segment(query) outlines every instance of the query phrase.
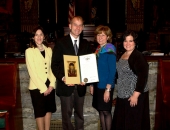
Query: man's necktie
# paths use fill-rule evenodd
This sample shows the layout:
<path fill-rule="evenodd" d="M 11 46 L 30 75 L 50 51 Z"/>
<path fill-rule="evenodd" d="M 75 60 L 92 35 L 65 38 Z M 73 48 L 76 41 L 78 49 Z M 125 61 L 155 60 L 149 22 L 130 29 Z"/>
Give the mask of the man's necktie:
<path fill-rule="evenodd" d="M 77 40 L 74 40 L 74 48 L 76 56 L 77 54 L 78 50 L 77 43 L 76 45 Z"/>

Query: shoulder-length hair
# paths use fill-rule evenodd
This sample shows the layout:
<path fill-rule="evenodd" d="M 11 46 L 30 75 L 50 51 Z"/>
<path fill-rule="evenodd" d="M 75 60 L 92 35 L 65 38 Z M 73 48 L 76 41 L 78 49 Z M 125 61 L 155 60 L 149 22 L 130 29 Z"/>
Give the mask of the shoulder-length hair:
<path fill-rule="evenodd" d="M 108 36 L 109 37 L 107 41 L 108 42 L 110 42 L 111 44 L 112 40 L 112 35 L 113 37 L 111 29 L 107 26 L 99 25 L 96 29 L 94 33 L 95 35 L 95 41 L 97 36 L 97 35 L 102 33 L 102 32 Z"/>
<path fill-rule="evenodd" d="M 42 43 L 43 44 L 46 46 L 47 46 L 47 42 L 44 30 L 41 26 L 37 26 L 39 27 L 34 28 L 32 34 L 30 42 L 30 47 L 36 48 L 37 46 L 35 42 L 34 37 L 37 31 L 37 30 L 41 30 L 44 35 L 44 39 Z"/>

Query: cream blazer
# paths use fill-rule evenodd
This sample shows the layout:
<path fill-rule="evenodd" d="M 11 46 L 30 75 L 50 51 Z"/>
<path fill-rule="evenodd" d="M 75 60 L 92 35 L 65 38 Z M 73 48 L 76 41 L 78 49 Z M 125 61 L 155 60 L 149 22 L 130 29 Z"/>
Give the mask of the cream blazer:
<path fill-rule="evenodd" d="M 47 47 L 43 45 L 45 49 L 45 59 L 39 50 L 38 48 L 30 48 L 26 49 L 25 53 L 26 59 L 26 63 L 28 71 L 30 78 L 29 86 L 29 90 L 39 89 L 40 91 L 40 93 L 44 93 L 47 89 L 47 85 L 46 87 L 45 83 L 48 77 L 49 81 L 50 79 L 50 84 L 49 86 L 53 87 L 55 90 L 56 84 L 56 79 L 52 72 L 51 68 L 51 64 L 52 50 L 51 48 L 47 48 Z"/>

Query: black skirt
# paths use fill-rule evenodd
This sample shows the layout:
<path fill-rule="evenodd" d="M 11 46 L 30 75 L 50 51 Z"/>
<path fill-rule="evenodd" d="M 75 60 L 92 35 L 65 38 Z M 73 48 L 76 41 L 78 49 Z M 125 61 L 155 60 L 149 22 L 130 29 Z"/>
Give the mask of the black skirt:
<path fill-rule="evenodd" d="M 105 89 L 100 89 L 95 86 L 94 89 L 93 97 L 92 106 L 98 111 L 111 111 L 112 107 L 113 93 L 113 89 L 114 91 L 113 87 L 110 92 L 110 99 L 108 103 L 104 102 L 104 95 Z"/>
<path fill-rule="evenodd" d="M 149 107 L 149 96 L 148 92 L 144 92 L 146 93 L 142 93 L 138 98 L 138 102 L 137 106 L 133 107 L 130 106 L 130 102 L 128 100 L 129 98 L 122 99 L 117 97 L 116 104 L 113 117 L 112 125 L 112 129 L 115 130 L 150 130 L 150 124 Z"/>
<path fill-rule="evenodd" d="M 34 114 L 35 118 L 42 117 L 44 117 L 45 116 L 47 112 L 52 112 L 52 113 L 56 112 L 56 108 L 55 95 L 55 89 L 53 89 L 51 93 L 49 95 L 45 96 L 44 97 L 44 93 L 41 94 L 39 90 L 37 89 L 33 90 L 30 90 L 30 92 L 33 108 L 34 110 Z M 46 82 L 47 87 L 48 85 L 49 87 L 50 82 L 48 79 Z"/>

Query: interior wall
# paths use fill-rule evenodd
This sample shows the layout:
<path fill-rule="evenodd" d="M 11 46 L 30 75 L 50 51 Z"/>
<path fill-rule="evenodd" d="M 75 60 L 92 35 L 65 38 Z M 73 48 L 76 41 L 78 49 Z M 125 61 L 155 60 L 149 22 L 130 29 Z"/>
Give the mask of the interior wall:
<path fill-rule="evenodd" d="M 125 20 L 125 0 L 110 0 L 110 23 L 109 23 L 111 27 L 113 32 L 115 33 L 124 31 L 126 29 Z"/>
<path fill-rule="evenodd" d="M 55 6 L 56 6 L 55 4 L 55 0 L 39 0 L 39 24 L 44 27 L 44 30 L 45 28 L 47 34 L 48 34 L 55 31 L 56 21 Z"/>

